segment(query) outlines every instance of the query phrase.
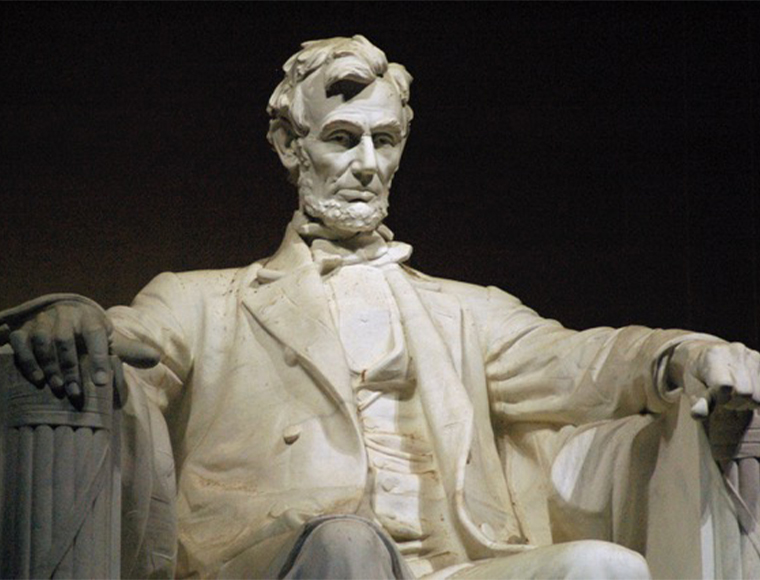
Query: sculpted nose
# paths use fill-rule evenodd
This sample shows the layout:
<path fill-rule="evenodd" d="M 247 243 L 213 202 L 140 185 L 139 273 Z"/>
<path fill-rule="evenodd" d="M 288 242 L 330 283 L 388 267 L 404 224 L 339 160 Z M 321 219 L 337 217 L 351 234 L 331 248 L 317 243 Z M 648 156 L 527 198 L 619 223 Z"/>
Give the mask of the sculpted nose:
<path fill-rule="evenodd" d="M 372 138 L 369 136 L 364 136 L 356 147 L 356 157 L 352 163 L 351 168 L 354 175 L 361 184 L 366 187 L 372 180 L 378 169 L 376 152 Z"/>

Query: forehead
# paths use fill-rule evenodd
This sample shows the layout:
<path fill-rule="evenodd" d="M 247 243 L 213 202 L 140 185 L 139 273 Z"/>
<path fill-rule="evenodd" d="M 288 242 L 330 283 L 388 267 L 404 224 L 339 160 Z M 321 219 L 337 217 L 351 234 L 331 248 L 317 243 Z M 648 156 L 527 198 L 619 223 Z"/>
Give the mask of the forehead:
<path fill-rule="evenodd" d="M 403 108 L 400 97 L 391 83 L 383 79 L 379 79 L 368 85 L 360 92 L 348 100 L 339 94 L 328 97 L 324 81 L 323 71 L 319 71 L 303 81 L 301 88 L 305 115 L 310 129 L 318 129 L 330 121 L 344 120 L 364 126 L 395 121 L 402 125 Z"/>

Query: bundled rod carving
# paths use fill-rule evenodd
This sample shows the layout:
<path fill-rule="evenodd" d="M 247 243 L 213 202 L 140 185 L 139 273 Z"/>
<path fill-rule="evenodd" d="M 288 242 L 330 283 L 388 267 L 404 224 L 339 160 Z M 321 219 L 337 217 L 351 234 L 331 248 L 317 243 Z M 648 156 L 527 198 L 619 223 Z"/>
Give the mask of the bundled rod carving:
<path fill-rule="evenodd" d="M 119 418 L 115 411 L 113 386 L 96 387 L 88 377 L 86 358 L 82 363 L 85 400 L 80 409 L 74 408 L 67 398 L 58 399 L 48 388 L 38 389 L 18 374 L 11 355 L 0 355 L 0 384 L 5 407 L 2 565 L 0 575 L 4 578 L 117 578 L 119 574 L 119 521 L 120 517 Z"/>

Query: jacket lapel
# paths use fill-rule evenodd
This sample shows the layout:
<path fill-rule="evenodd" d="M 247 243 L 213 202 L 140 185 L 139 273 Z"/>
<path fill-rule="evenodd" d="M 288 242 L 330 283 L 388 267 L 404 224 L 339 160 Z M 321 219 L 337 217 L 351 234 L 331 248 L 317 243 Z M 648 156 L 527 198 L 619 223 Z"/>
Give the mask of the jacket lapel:
<path fill-rule="evenodd" d="M 455 357 L 451 356 L 451 345 L 445 343 L 455 335 L 459 336 L 459 307 L 452 311 L 450 303 L 445 316 L 437 316 L 437 325 L 433 320 L 420 299 L 418 293 L 400 267 L 394 265 L 385 269 L 386 276 L 400 311 L 411 356 L 415 362 L 418 386 L 423 405 L 436 442 L 437 454 L 444 476 L 458 493 L 463 491 L 465 462 L 471 443 L 473 427 L 473 408 L 453 359 L 461 361 L 461 347 Z M 434 303 L 442 311 L 445 303 L 442 299 Z M 461 337 L 454 342 L 461 345 Z"/>
<path fill-rule="evenodd" d="M 306 245 L 290 226 L 282 245 L 274 257 L 263 266 L 259 279 L 263 282 L 248 289 L 242 300 L 244 305 L 259 324 L 282 343 L 284 347 L 292 349 L 301 364 L 324 390 L 343 408 L 352 406 L 345 404 L 353 399 L 350 381 L 350 372 L 346 364 L 342 348 L 330 314 L 324 286 Z"/>
<path fill-rule="evenodd" d="M 432 320 L 438 330 L 449 355 L 450 360 L 458 376 L 462 378 L 463 345 L 462 340 L 462 310 L 459 301 L 453 296 L 442 293 L 438 289 L 432 290 L 424 286 L 416 290 L 426 306 Z"/>
<path fill-rule="evenodd" d="M 488 502 L 488 514 L 481 513 L 477 525 L 467 501 L 465 490 L 472 491 L 467 465 L 471 452 L 479 455 L 478 466 L 483 462 L 484 447 L 493 446 L 493 433 L 489 430 L 488 441 L 483 441 L 483 427 L 477 428 L 474 422 L 475 410 L 463 378 L 463 325 L 461 305 L 455 297 L 435 290 L 425 281 L 415 285 L 414 278 L 399 267 L 386 267 L 386 276 L 402 316 L 409 351 L 415 362 L 418 389 L 435 442 L 438 462 L 449 491 L 453 493 L 453 500 L 460 523 L 479 544 L 495 550 L 522 551 L 524 546 L 504 543 L 505 539 L 518 534 L 520 528 L 515 516 L 510 509 L 509 496 L 503 477 L 494 473 L 470 473 L 477 481 L 480 492 L 471 495 Z M 488 535 L 484 530 L 489 518 L 499 530 L 498 535 Z M 494 449 L 493 458 L 483 467 L 500 470 L 500 463 Z"/>

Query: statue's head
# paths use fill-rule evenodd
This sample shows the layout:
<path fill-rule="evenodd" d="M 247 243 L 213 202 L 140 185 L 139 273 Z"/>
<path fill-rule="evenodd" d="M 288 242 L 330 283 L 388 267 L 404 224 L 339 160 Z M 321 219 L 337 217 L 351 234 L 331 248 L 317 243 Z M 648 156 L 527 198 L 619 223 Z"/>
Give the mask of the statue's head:
<path fill-rule="evenodd" d="M 411 77 L 402 65 L 387 62 L 385 54 L 361 35 L 350 38 L 335 38 L 308 42 L 284 64 L 285 77 L 272 94 L 267 110 L 271 117 L 268 138 L 298 188 L 300 208 L 306 213 L 342 236 L 375 229 L 387 214 L 389 192 L 393 176 L 399 166 L 413 114 L 408 102 Z"/>

